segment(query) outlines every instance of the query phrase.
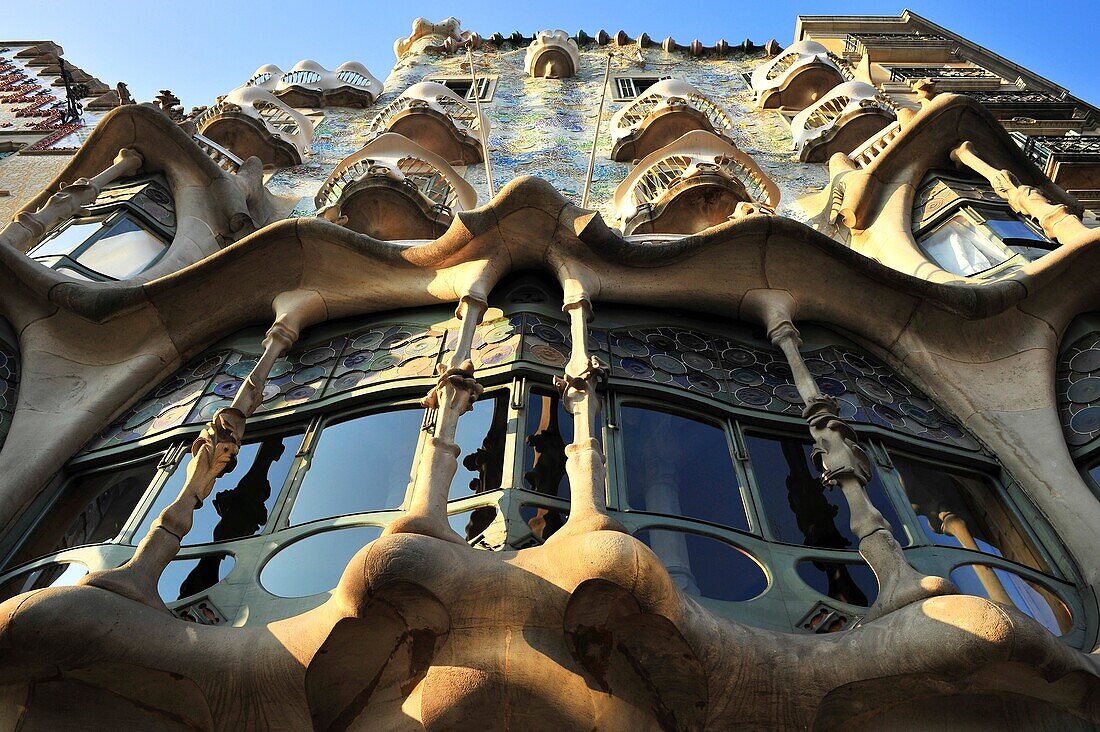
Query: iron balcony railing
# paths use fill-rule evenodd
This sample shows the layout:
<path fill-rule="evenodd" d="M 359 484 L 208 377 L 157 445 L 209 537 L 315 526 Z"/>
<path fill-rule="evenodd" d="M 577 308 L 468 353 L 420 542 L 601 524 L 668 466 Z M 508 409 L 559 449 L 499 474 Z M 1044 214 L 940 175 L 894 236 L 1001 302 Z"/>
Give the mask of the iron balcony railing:
<path fill-rule="evenodd" d="M 916 66 L 912 67 L 891 67 L 890 82 L 907 82 L 926 78 L 955 80 L 968 79 L 995 79 L 999 77 L 984 68 L 976 67 L 941 67 Z"/>
<path fill-rule="evenodd" d="M 853 54 L 864 55 L 868 46 L 889 47 L 916 47 L 934 45 L 940 46 L 950 44 L 951 40 L 945 36 L 937 34 L 899 33 L 879 33 L 875 34 L 861 33 L 846 36 L 844 54 Z"/>
<path fill-rule="evenodd" d="M 443 173 L 427 162 L 413 156 L 405 156 L 397 161 L 396 166 L 404 177 L 404 183 L 426 198 L 437 211 L 449 214 L 453 211 L 457 198 L 457 191 L 447 180 Z M 391 172 L 387 165 L 365 157 L 342 169 L 338 169 L 319 192 L 317 198 L 318 208 L 337 204 L 346 189 L 354 183 L 373 176 L 389 177 Z"/>
<path fill-rule="evenodd" d="M 1051 158 L 1061 162 L 1100 162 L 1100 136 L 1083 136 L 1075 135 L 1057 136 L 1047 135 L 1027 136 L 1017 132 L 1012 135 L 1024 152 L 1041 169 L 1045 169 Z"/>

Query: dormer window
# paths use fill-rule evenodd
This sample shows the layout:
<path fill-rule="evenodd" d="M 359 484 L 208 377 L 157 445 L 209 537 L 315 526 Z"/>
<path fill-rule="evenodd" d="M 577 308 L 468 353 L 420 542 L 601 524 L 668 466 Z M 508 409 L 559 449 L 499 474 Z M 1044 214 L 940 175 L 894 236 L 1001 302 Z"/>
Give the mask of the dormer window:
<path fill-rule="evenodd" d="M 426 78 L 425 81 L 429 81 L 443 85 L 463 99 L 470 102 L 474 102 L 473 87 L 473 80 L 467 75 L 466 77 L 436 77 Z M 497 82 L 497 77 L 479 75 L 477 79 L 478 87 L 478 101 L 485 103 L 491 101 Z"/>
<path fill-rule="evenodd" d="M 611 81 L 614 101 L 628 101 L 636 98 L 658 82 L 672 77 L 667 75 L 659 76 L 652 75 L 646 76 L 624 75 L 612 76 Z"/>
<path fill-rule="evenodd" d="M 995 269 L 1017 256 L 1023 261 L 1034 261 L 1057 246 L 1028 221 L 1020 217 L 984 182 L 937 174 L 926 181 L 918 194 L 913 216 L 913 229 L 916 240 L 927 256 L 943 269 L 960 276 L 975 276 Z"/>
<path fill-rule="evenodd" d="M 46 236 L 28 255 L 41 263 L 76 279 L 94 281 L 126 279 L 135 276 L 153 265 L 166 251 L 174 235 L 176 223 L 174 205 L 168 189 L 154 177 L 122 183 L 104 190 L 89 208 L 89 214 L 68 220 Z"/>

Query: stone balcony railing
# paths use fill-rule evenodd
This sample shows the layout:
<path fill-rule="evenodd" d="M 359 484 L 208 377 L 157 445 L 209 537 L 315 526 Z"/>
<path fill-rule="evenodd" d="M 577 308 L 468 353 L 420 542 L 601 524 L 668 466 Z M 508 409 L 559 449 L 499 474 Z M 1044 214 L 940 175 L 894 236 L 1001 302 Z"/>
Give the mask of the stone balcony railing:
<path fill-rule="evenodd" d="M 243 160 L 255 155 L 269 168 L 287 167 L 301 164 L 310 153 L 313 134 L 313 124 L 304 116 L 264 89 L 257 87 L 241 87 L 231 92 L 195 119 L 198 132 Z"/>
<path fill-rule="evenodd" d="M 387 132 L 402 134 L 426 149 L 440 156 L 452 165 L 465 165 L 479 162 L 483 159 L 480 134 L 488 134 L 488 121 L 470 105 L 445 86 L 434 82 L 420 82 L 410 87 L 375 116 L 369 127 L 370 134 L 377 135 Z"/>
<path fill-rule="evenodd" d="M 792 121 L 792 133 L 795 150 L 802 162 L 823 162 L 836 152 L 849 153 L 856 147 L 884 129 L 896 116 L 888 102 L 873 86 L 859 81 L 849 81 L 836 87 L 818 102 L 799 113 Z"/>
<path fill-rule="evenodd" d="M 395 133 L 383 133 L 354 154 L 341 162 L 321 187 L 315 199 L 318 215 L 379 239 L 390 240 L 435 239 L 447 229 L 455 213 L 469 209 L 476 205 L 476 192 L 446 161 L 403 136 Z"/>
<path fill-rule="evenodd" d="M 243 162 L 238 156 L 202 134 L 197 133 L 193 135 L 193 139 L 200 149 L 210 157 L 219 167 L 228 172 L 236 174 Z"/>
<path fill-rule="evenodd" d="M 357 62 L 345 62 L 332 72 L 313 60 L 301 60 L 289 71 L 284 72 L 278 66 L 271 64 L 260 67 L 244 86 L 260 88 L 270 92 L 292 107 L 299 108 L 320 108 L 329 106 L 363 108 L 372 105 L 382 91 L 383 85 L 366 67 Z"/>
<path fill-rule="evenodd" d="M 703 130 L 725 137 L 734 126 L 730 114 L 689 83 L 679 79 L 666 79 L 655 84 L 614 115 L 611 121 L 613 148 L 611 158 L 617 161 L 627 161 L 639 159 L 672 142 L 691 130 Z"/>
<path fill-rule="evenodd" d="M 779 200 L 779 189 L 761 170 L 754 160 L 730 142 L 702 130 L 695 130 L 641 160 L 618 187 L 614 195 L 614 208 L 626 235 L 640 233 L 692 234 L 721 223 L 733 216 L 739 204 L 748 203 L 767 210 L 774 209 Z"/>
<path fill-rule="evenodd" d="M 814 41 L 805 40 L 792 44 L 773 59 L 757 67 L 751 76 L 751 84 L 756 96 L 756 106 L 760 109 L 776 109 L 788 111 L 800 111 L 822 97 L 832 88 L 846 79 L 845 75 L 836 64 L 827 48 Z"/>

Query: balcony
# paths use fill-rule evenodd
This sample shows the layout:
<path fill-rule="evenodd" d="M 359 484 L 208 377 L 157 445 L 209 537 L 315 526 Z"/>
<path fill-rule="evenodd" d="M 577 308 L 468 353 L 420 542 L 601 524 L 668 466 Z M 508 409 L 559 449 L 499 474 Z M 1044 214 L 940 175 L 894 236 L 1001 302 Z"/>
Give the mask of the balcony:
<path fill-rule="evenodd" d="M 871 62 L 890 61 L 949 61 L 957 44 L 946 36 L 935 34 L 905 33 L 862 33 L 848 35 L 845 40 L 844 57 L 852 62 L 867 57 Z"/>
<path fill-rule="evenodd" d="M 315 200 L 319 215 L 355 231 L 383 240 L 414 240 L 435 239 L 447 230 L 455 213 L 476 206 L 476 192 L 444 160 L 405 137 L 395 133 L 382 133 L 359 151 L 341 162 L 322 186 Z"/>
<path fill-rule="evenodd" d="M 1026 136 L 1019 133 L 1013 133 L 1014 138 L 1026 154 L 1045 174 L 1052 181 L 1089 207 L 1100 205 L 1100 136 L 1067 135 L 1061 136 L 1050 136 L 1046 135 Z"/>
<path fill-rule="evenodd" d="M 200 149 L 216 163 L 219 167 L 228 172 L 236 174 L 243 162 L 240 158 L 225 148 L 219 145 L 212 140 L 198 133 L 194 133 L 193 139 Z"/>
<path fill-rule="evenodd" d="M 1061 135 L 1068 131 L 1082 132 L 1096 123 L 1091 108 L 1070 97 L 1042 91 L 1022 90 L 971 90 L 959 92 L 976 100 L 984 106 L 1010 131 L 1018 131 L 1032 135 Z"/>
<path fill-rule="evenodd" d="M 313 126 L 305 116 L 290 108 L 269 92 L 259 87 L 241 87 L 231 92 L 197 118 L 196 125 L 199 133 L 243 160 L 254 155 L 260 159 L 266 168 L 278 168 L 300 165 L 309 154 L 312 144 Z"/>
<path fill-rule="evenodd" d="M 961 90 L 966 89 L 996 89 L 1002 85 L 1002 78 L 983 68 L 975 66 L 889 66 L 890 76 L 889 83 L 910 86 L 915 82 L 924 79 L 933 79 L 941 89 Z"/>
<path fill-rule="evenodd" d="M 484 117 L 479 117 L 474 108 L 445 86 L 434 82 L 420 82 L 409 88 L 380 112 L 371 122 L 369 132 L 374 135 L 390 132 L 401 134 L 453 165 L 467 165 L 481 162 L 483 157 L 480 136 L 482 130 L 488 135 L 488 124 Z"/>
<path fill-rule="evenodd" d="M 756 97 L 756 108 L 795 112 L 800 111 L 825 96 L 834 86 L 845 81 L 845 77 L 824 46 L 814 41 L 800 41 L 790 46 L 772 60 L 757 67 L 752 74 L 751 81 Z"/>
<path fill-rule="evenodd" d="M 617 188 L 613 199 L 616 214 L 622 223 L 624 234 L 693 234 L 724 222 L 730 218 L 741 203 L 750 203 L 773 209 L 779 202 L 779 189 L 760 169 L 753 159 L 728 141 L 701 130 L 694 130 L 641 160 Z"/>
<path fill-rule="evenodd" d="M 693 130 L 703 130 L 724 137 L 734 124 L 729 114 L 689 83 L 679 79 L 666 79 L 653 85 L 630 104 L 617 112 L 611 120 L 613 147 L 611 158 L 616 161 L 630 161 L 639 159 L 667 145 Z"/>
<path fill-rule="evenodd" d="M 382 83 L 372 75 L 366 67 L 357 62 L 345 62 L 331 72 L 313 60 L 304 60 L 299 62 L 289 71 L 278 77 L 273 93 L 287 104 L 296 108 L 347 107 L 356 108 L 366 108 L 373 104 L 383 89 Z"/>
<path fill-rule="evenodd" d="M 799 113 L 792 121 L 792 131 L 795 150 L 802 162 L 825 162 L 836 152 L 849 153 L 858 146 L 879 133 L 897 117 L 888 103 L 873 86 L 859 81 L 851 81 L 837 86 L 820 101 Z"/>
<path fill-rule="evenodd" d="M 580 67 L 580 56 L 577 42 L 569 37 L 564 30 L 545 30 L 539 32 L 528 47 L 525 56 L 525 68 L 530 77 L 560 79 L 574 76 Z"/>

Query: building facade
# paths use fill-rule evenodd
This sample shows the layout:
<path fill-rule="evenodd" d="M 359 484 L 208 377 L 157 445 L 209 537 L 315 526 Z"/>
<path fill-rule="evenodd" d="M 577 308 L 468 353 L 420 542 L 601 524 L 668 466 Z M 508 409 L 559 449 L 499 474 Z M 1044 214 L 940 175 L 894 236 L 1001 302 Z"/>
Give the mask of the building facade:
<path fill-rule="evenodd" d="M 330 70 L 312 61 L 268 64 L 208 106 L 186 115 L 167 91 L 156 104 L 132 104 L 119 89 L 69 159 L 0 233 L 0 720 L 4 729 L 628 729 L 1096 728 L 1100 714 L 1100 292 L 1091 268 L 1100 265 L 1100 111 L 1064 89 L 908 11 L 899 17 L 801 16 L 789 46 L 545 31 L 480 37 L 453 19 L 415 22 L 384 82 L 354 60 Z"/>

